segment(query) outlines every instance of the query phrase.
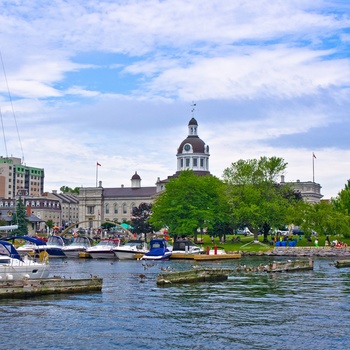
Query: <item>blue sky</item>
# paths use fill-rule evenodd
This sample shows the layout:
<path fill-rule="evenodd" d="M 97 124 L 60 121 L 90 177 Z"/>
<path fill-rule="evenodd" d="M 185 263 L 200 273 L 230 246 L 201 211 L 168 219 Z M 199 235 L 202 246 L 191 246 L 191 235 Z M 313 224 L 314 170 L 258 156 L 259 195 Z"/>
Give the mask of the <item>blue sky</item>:
<path fill-rule="evenodd" d="M 176 149 L 187 134 L 192 102 L 197 104 L 194 115 L 199 125 L 198 134 L 210 147 L 210 172 L 220 178 L 224 169 L 237 160 L 273 156 L 283 157 L 288 163 L 285 181 L 313 181 L 312 154 L 315 153 L 315 181 L 321 184 L 325 198 L 335 197 L 350 177 L 350 58 L 350 3 L 346 0 L 291 0 L 211 1 L 207 0 L 129 1 L 62 1 L 0 1 L 0 48 L 4 69 L 0 69 L 0 103 L 6 142 L 2 143 L 0 155 L 22 157 L 22 148 L 25 164 L 45 168 L 45 189 L 50 192 L 63 186 L 96 186 L 96 162 L 100 163 L 98 178 L 107 187 L 130 186 L 130 179 L 136 170 L 141 177 L 143 186 L 153 186 L 159 176 L 162 180 L 176 172 Z M 16 117 L 21 143 L 18 138 L 13 112 Z M 8 92 L 12 95 L 12 106 Z"/>

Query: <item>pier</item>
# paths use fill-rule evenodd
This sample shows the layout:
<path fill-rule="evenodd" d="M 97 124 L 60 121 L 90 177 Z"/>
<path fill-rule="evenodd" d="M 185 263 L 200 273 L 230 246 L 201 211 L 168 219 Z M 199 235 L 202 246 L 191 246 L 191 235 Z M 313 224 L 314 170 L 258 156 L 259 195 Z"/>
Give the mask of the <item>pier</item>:
<path fill-rule="evenodd" d="M 103 279 L 101 278 L 95 277 L 83 279 L 71 279 L 55 276 L 51 278 L 41 279 L 13 280 L 0 281 L 0 299 L 13 298 L 25 298 L 35 296 L 53 294 L 82 293 L 102 290 L 102 285 Z"/>

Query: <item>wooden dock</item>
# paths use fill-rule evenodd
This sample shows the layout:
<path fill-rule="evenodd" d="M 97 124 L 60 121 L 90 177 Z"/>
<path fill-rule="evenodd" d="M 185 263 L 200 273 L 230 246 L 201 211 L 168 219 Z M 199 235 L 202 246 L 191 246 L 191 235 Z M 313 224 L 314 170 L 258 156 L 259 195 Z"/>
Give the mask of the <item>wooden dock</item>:
<path fill-rule="evenodd" d="M 157 280 L 157 286 L 164 286 L 176 284 L 195 283 L 200 282 L 223 281 L 227 280 L 228 276 L 232 276 L 236 274 L 247 273 L 269 273 L 301 271 L 313 270 L 313 260 L 309 260 L 298 260 L 283 262 L 277 262 L 275 261 L 267 265 L 261 264 L 257 266 L 253 266 L 239 265 L 234 268 L 203 268 L 199 266 L 191 270 L 163 273 L 159 274 Z"/>
<path fill-rule="evenodd" d="M 219 254 L 215 255 L 199 254 L 183 253 L 177 253 L 171 255 L 170 259 L 184 259 L 200 261 L 220 260 L 229 259 L 240 259 L 242 254 L 236 253 Z"/>
<path fill-rule="evenodd" d="M 101 278 L 95 277 L 83 279 L 71 279 L 55 276 L 51 278 L 41 279 L 13 280 L 9 281 L 0 281 L 0 299 L 15 298 L 25 298 L 35 296 L 53 294 L 82 293 L 97 291 L 101 291 L 103 279 Z"/>
<path fill-rule="evenodd" d="M 269 264 L 266 268 L 266 272 L 289 272 L 294 271 L 309 270 L 313 270 L 313 261 L 314 260 L 311 259 L 307 260 L 290 260 L 286 262 L 278 262 L 274 261 L 274 262 Z"/>
<path fill-rule="evenodd" d="M 194 257 L 194 260 L 199 261 L 218 260 L 235 259 L 239 259 L 241 258 L 241 254 L 239 253 L 229 253 L 225 254 L 209 254 L 211 255 L 203 254 L 199 254 Z"/>
<path fill-rule="evenodd" d="M 191 283 L 204 282 L 220 281 L 224 281 L 228 279 L 228 275 L 227 271 L 223 271 L 222 269 L 199 269 L 197 270 L 195 269 L 193 270 L 182 271 L 169 273 L 159 274 L 156 282 L 158 286 L 163 286 L 175 284 Z"/>
<path fill-rule="evenodd" d="M 346 267 L 350 267 L 350 259 L 345 259 L 341 260 L 337 260 L 335 263 L 335 267 L 339 268 Z"/>

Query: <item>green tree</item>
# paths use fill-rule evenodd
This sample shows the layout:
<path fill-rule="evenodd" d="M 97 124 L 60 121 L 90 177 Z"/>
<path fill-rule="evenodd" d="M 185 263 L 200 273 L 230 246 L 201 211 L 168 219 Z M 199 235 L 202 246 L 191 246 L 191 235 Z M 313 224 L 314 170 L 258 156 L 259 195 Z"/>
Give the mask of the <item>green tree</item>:
<path fill-rule="evenodd" d="M 67 186 L 61 186 L 60 189 L 61 192 L 64 193 L 79 194 L 80 190 L 79 191 L 79 187 L 75 187 L 74 189 Z"/>
<path fill-rule="evenodd" d="M 50 219 L 45 222 L 46 226 L 50 229 L 51 232 L 52 227 L 53 229 L 54 223 L 52 219 Z"/>
<path fill-rule="evenodd" d="M 332 202 L 336 210 L 344 213 L 345 214 L 350 215 L 350 180 L 348 180 L 347 183 L 344 188 L 338 193 L 337 197 L 332 200 Z"/>
<path fill-rule="evenodd" d="M 337 209 L 332 202 L 321 201 L 321 202 L 313 204 L 308 203 L 308 206 L 303 207 L 306 209 L 302 216 L 305 221 L 301 224 L 301 228 L 306 232 L 306 237 L 311 235 L 311 231 L 316 231 L 318 235 L 333 235 L 337 234 L 342 235 L 345 237 L 349 237 L 349 230 L 350 218 L 347 214 L 342 211 L 337 210 Z"/>
<path fill-rule="evenodd" d="M 146 203 L 141 203 L 138 207 L 134 207 L 132 211 L 132 215 L 131 224 L 133 227 L 133 232 L 139 234 L 145 233 L 145 241 L 146 239 L 146 234 L 150 232 L 153 232 L 154 230 L 153 226 L 149 223 L 149 221 L 151 214 L 152 204 Z"/>
<path fill-rule="evenodd" d="M 269 158 L 265 157 L 261 157 L 260 159 L 240 160 L 224 170 L 223 178 L 227 186 L 228 201 L 231 206 L 233 223 L 237 227 L 242 227 L 247 226 L 254 235 L 254 239 L 257 240 L 259 231 L 263 231 L 264 235 L 264 240 L 267 241 L 267 236 L 271 227 L 278 227 L 286 225 L 288 216 L 291 216 L 291 208 L 294 202 L 300 200 L 288 184 L 281 185 L 277 184 L 277 180 L 283 173 L 287 167 L 287 163 L 281 158 L 273 157 Z"/>
<path fill-rule="evenodd" d="M 222 181 L 213 176 L 196 176 L 192 170 L 181 171 L 179 176 L 170 180 L 166 187 L 166 191 L 161 194 L 154 202 L 152 208 L 152 214 L 150 218 L 150 223 L 157 229 L 168 226 L 170 234 L 194 236 L 197 239 L 197 230 L 210 229 L 219 222 L 227 222 L 228 208 L 225 195 L 225 187 Z"/>
<path fill-rule="evenodd" d="M 17 199 L 16 209 L 15 213 L 12 216 L 12 224 L 14 225 L 18 225 L 18 228 L 12 232 L 15 235 L 27 235 L 28 233 L 28 219 L 26 215 L 26 209 L 23 201 L 21 197 L 19 197 L 18 201 Z"/>

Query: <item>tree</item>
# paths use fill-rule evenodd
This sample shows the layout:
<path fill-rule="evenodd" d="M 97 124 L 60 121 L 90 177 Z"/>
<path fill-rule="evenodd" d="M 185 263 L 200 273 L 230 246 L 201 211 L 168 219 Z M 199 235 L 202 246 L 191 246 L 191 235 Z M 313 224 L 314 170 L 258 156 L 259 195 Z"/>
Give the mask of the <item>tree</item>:
<path fill-rule="evenodd" d="M 347 183 L 344 188 L 339 192 L 337 197 L 332 200 L 332 202 L 336 210 L 344 213 L 345 214 L 350 215 L 350 180 L 348 180 Z"/>
<path fill-rule="evenodd" d="M 54 223 L 52 219 L 50 219 L 45 222 L 46 225 L 49 229 L 51 232 L 52 227 L 53 229 Z"/>
<path fill-rule="evenodd" d="M 310 236 L 312 231 L 316 231 L 318 235 L 337 234 L 342 235 L 347 238 L 350 234 L 348 233 L 350 221 L 350 217 L 342 211 L 337 210 L 333 203 L 325 201 L 321 201 L 321 202 L 313 204 L 308 203 L 308 206 L 303 207 L 305 210 L 303 216 L 303 223 L 301 223 L 301 227 L 306 234 L 306 236 Z"/>
<path fill-rule="evenodd" d="M 79 191 L 79 187 L 76 187 L 73 189 L 67 186 L 62 186 L 61 185 L 60 190 L 62 193 L 79 194 L 80 190 Z"/>
<path fill-rule="evenodd" d="M 149 221 L 151 214 L 152 204 L 145 203 L 141 203 L 138 207 L 134 207 L 132 211 L 132 217 L 131 221 L 133 228 L 133 232 L 140 234 L 144 233 L 145 235 L 145 241 L 146 239 L 146 234 L 150 232 L 153 232 L 153 227 L 149 222 Z"/>
<path fill-rule="evenodd" d="M 259 231 L 263 231 L 264 235 L 264 240 L 267 241 L 267 236 L 271 227 L 278 227 L 283 226 L 287 223 L 288 214 L 290 214 L 290 209 L 294 202 L 300 200 L 288 184 L 281 186 L 276 183 L 277 179 L 281 176 L 287 167 L 287 163 L 281 158 L 273 157 L 269 158 L 265 157 L 261 157 L 260 159 L 240 160 L 224 170 L 223 177 L 227 187 L 228 202 L 231 204 L 232 220 L 236 227 L 243 227 L 247 226 L 254 234 L 254 239 L 257 240 Z"/>
<path fill-rule="evenodd" d="M 210 175 L 202 176 L 196 176 L 192 170 L 187 170 L 181 172 L 177 178 L 172 178 L 166 186 L 166 191 L 160 194 L 153 204 L 152 209 L 152 214 L 150 218 L 150 223 L 157 229 L 167 226 L 171 235 L 188 235 L 197 238 L 197 230 L 212 229 L 215 224 L 227 221 L 228 209 L 225 194 L 225 187 L 222 181 L 215 177 Z"/>
<path fill-rule="evenodd" d="M 19 197 L 16 207 L 16 211 L 12 216 L 12 224 L 14 225 L 18 225 L 18 229 L 14 230 L 13 233 L 15 235 L 27 235 L 28 233 L 28 219 L 26 215 L 26 209 L 23 201 L 21 197 Z"/>

